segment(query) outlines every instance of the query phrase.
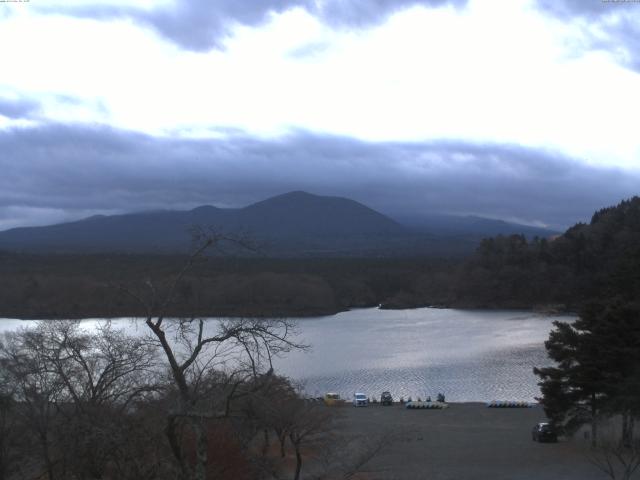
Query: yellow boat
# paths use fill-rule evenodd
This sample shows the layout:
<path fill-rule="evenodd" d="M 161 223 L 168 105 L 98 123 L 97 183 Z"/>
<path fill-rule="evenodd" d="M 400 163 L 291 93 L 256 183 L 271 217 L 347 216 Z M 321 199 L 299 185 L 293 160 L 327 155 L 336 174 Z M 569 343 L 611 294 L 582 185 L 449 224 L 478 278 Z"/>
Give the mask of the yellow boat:
<path fill-rule="evenodd" d="M 334 406 L 342 402 L 340 395 L 337 393 L 326 393 L 324 397 L 324 401 L 325 405 L 330 406 Z"/>

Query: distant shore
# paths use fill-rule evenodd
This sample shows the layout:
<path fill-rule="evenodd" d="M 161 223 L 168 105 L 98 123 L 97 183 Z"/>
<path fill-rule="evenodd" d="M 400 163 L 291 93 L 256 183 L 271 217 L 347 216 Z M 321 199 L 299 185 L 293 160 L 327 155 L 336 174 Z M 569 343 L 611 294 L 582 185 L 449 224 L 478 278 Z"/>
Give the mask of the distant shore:
<path fill-rule="evenodd" d="M 426 308 L 433 309 L 447 309 L 493 311 L 508 311 L 513 310 L 546 315 L 575 315 L 574 311 L 563 306 L 548 305 L 550 306 L 520 307 L 457 305 L 426 304 L 422 305 L 396 305 L 380 304 L 374 305 L 356 306 L 342 309 L 284 310 L 276 310 L 266 313 L 247 310 L 219 310 L 195 314 L 182 312 L 173 312 L 164 316 L 178 318 L 312 318 L 330 316 L 356 309 L 362 309 L 377 308 L 383 310 L 413 310 Z M 28 315 L 17 314 L 13 311 L 8 312 L 0 310 L 0 319 L 7 319 L 31 321 L 46 320 L 75 319 L 79 320 L 91 318 L 109 319 L 126 318 L 145 318 L 147 315 L 142 315 L 138 312 L 132 313 L 125 312 L 107 315 L 94 312 L 88 312 L 84 314 L 67 315 L 56 312 L 50 314 Z"/>

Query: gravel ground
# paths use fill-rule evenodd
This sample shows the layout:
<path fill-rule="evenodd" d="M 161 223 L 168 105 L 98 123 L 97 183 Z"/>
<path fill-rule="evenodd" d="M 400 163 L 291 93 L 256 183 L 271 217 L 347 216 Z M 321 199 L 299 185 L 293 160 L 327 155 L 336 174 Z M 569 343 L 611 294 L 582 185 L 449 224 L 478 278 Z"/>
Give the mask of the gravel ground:
<path fill-rule="evenodd" d="M 562 440 L 558 443 L 538 443 L 531 440 L 531 429 L 538 422 L 546 420 L 541 407 L 504 409 L 489 408 L 479 403 L 450 404 L 446 410 L 408 410 L 398 405 L 387 407 L 372 405 L 366 408 L 338 407 L 345 414 L 340 423 L 345 434 L 370 435 L 393 431 L 389 445 L 368 464 L 368 479 L 454 480 L 562 480 L 575 479 L 586 480 L 607 478 L 587 461 L 586 454 L 587 443 L 584 439 Z"/>

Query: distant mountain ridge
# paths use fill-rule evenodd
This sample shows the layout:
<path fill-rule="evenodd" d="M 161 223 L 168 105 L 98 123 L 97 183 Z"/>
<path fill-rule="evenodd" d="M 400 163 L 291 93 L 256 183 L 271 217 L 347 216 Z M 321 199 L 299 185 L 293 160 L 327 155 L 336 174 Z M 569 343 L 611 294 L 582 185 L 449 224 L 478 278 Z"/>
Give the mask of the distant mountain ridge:
<path fill-rule="evenodd" d="M 437 214 L 426 214 L 422 216 L 400 216 L 396 219 L 402 224 L 416 231 L 432 233 L 436 232 L 440 235 L 450 236 L 457 235 L 477 235 L 481 237 L 516 234 L 522 234 L 529 238 L 537 236 L 542 238 L 561 233 L 547 228 L 507 222 L 503 220 L 487 218 L 474 215 L 461 216 Z"/>
<path fill-rule="evenodd" d="M 317 256 L 381 256 L 438 254 L 461 254 L 473 251 L 483 234 L 477 227 L 465 226 L 465 222 L 441 215 L 439 221 L 431 222 L 431 227 L 402 224 L 356 201 L 340 197 L 321 196 L 299 191 L 276 196 L 241 208 L 220 208 L 212 206 L 201 206 L 188 211 L 163 210 L 107 216 L 94 216 L 78 221 L 42 227 L 22 227 L 0 232 L 0 249 L 46 253 L 86 253 L 109 252 L 144 253 L 180 253 L 188 251 L 191 242 L 190 229 L 196 225 L 208 227 L 229 234 L 241 233 L 262 245 L 264 253 L 288 256 L 312 255 Z M 522 230 L 530 227 L 501 223 L 507 233 L 528 233 Z M 450 224 L 458 223 L 455 228 L 445 228 L 447 217 Z M 495 230 L 487 229 L 485 236 L 496 234 Z M 453 236 L 457 237 L 455 242 L 450 241 Z"/>

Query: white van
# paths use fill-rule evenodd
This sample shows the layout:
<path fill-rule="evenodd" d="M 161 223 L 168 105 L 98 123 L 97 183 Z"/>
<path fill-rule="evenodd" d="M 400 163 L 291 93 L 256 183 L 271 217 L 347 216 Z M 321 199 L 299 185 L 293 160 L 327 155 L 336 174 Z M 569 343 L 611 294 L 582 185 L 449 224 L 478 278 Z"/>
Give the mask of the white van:
<path fill-rule="evenodd" d="M 368 404 L 368 400 L 367 396 L 363 393 L 355 393 L 353 396 L 353 406 L 358 407 L 358 406 L 362 406 L 366 407 Z"/>

